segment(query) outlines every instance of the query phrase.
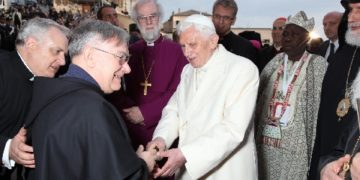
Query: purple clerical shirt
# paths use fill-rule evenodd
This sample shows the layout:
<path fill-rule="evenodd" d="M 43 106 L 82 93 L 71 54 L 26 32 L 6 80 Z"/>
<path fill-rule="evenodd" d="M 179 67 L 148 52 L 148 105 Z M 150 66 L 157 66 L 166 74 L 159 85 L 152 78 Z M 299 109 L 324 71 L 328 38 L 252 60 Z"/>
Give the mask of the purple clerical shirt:
<path fill-rule="evenodd" d="M 175 91 L 180 80 L 180 76 L 184 65 L 188 63 L 181 49 L 180 45 L 172 41 L 161 36 L 160 38 L 155 41 L 153 46 L 148 44 L 143 40 L 141 40 L 131 45 L 129 49 L 131 56 L 129 63 L 132 72 L 126 76 L 126 98 L 114 103 L 118 108 L 121 113 L 124 107 L 139 106 L 144 119 L 145 126 L 141 125 L 135 125 L 130 122 L 126 121 L 131 139 L 134 147 L 136 148 L 141 144 L 146 145 L 152 138 L 153 132 L 161 117 L 162 110 L 172 95 Z M 144 95 L 144 86 L 140 86 L 148 75 L 148 82 L 152 84 L 147 90 L 147 95 Z M 145 64 L 143 69 L 142 61 Z"/>

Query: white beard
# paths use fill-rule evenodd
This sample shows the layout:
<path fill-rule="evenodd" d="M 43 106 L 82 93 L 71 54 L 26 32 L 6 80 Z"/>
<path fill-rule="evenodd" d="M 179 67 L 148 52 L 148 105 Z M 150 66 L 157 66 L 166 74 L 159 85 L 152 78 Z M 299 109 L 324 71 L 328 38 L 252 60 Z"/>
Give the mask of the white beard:
<path fill-rule="evenodd" d="M 351 45 L 356 46 L 360 46 L 360 32 L 354 31 L 351 30 L 352 25 L 353 26 L 358 27 L 356 26 L 360 26 L 360 23 L 352 23 L 350 24 L 349 22 L 347 33 L 346 31 L 345 38 L 346 42 Z"/>
<path fill-rule="evenodd" d="M 143 29 L 140 25 L 139 27 L 140 31 L 143 38 L 146 42 L 151 43 L 153 42 L 159 37 L 160 33 L 160 28 L 159 26 L 155 26 L 153 30 L 147 30 Z"/>

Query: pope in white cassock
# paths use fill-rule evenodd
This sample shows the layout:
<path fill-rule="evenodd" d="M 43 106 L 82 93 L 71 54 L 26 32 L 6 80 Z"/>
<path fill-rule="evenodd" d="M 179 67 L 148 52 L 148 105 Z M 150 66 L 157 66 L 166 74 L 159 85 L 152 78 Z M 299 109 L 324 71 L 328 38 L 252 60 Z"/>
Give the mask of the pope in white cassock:
<path fill-rule="evenodd" d="M 179 85 L 163 111 L 161 119 L 154 133 L 152 141 L 147 145 L 148 149 L 154 148 L 160 150 L 158 156 L 168 158 L 164 166 L 155 170 L 154 177 L 175 175 L 175 178 L 184 180 L 191 179 L 223 180 L 230 179 L 257 180 L 257 159 L 254 138 L 253 115 L 259 81 L 258 71 L 255 65 L 248 59 L 231 53 L 222 46 L 217 44 L 219 38 L 216 33 L 214 26 L 210 19 L 202 15 L 191 15 L 178 25 L 177 29 L 183 52 L 190 63 L 184 67 Z M 166 150 L 173 142 L 179 136 L 179 143 L 178 148 Z"/>

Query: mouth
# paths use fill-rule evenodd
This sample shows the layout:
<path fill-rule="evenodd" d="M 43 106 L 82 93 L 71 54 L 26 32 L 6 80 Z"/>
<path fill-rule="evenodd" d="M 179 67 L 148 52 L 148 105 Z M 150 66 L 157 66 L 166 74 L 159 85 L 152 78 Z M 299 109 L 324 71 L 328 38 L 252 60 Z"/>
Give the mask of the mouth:
<path fill-rule="evenodd" d="M 113 79 L 115 79 L 122 80 L 120 79 L 124 76 L 123 75 L 118 73 L 119 74 L 115 73 L 113 77 L 115 78 Z"/>
<path fill-rule="evenodd" d="M 59 69 L 59 67 L 57 66 L 50 66 L 50 68 L 55 74 Z"/>
<path fill-rule="evenodd" d="M 195 60 L 195 57 L 187 57 L 188 61 L 192 61 Z"/>

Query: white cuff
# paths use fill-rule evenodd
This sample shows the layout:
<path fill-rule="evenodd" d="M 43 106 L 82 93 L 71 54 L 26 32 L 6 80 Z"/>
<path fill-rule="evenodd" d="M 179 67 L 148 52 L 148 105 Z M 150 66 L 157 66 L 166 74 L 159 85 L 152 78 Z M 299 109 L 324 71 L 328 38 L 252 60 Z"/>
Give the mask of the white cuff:
<path fill-rule="evenodd" d="M 12 140 L 10 138 L 6 143 L 3 154 L 2 159 L 3 166 L 4 166 L 9 169 L 13 169 L 11 168 L 15 166 L 15 161 L 10 159 L 9 157 L 10 145 Z"/>

